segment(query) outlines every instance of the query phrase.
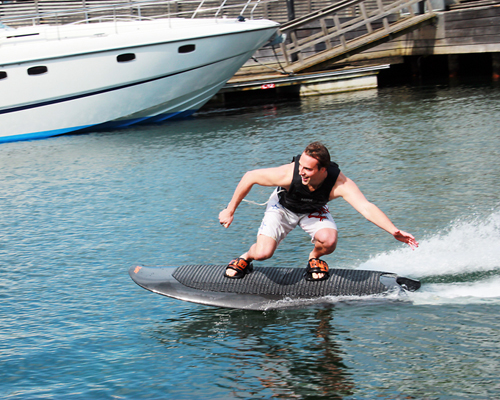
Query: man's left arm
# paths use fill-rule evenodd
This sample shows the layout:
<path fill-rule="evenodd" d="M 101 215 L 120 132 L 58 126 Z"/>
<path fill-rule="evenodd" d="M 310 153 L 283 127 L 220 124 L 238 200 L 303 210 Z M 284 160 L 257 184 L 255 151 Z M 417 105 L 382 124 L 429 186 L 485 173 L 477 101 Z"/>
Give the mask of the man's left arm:
<path fill-rule="evenodd" d="M 383 212 L 374 204 L 369 202 L 354 182 L 342 173 L 340 173 L 336 183 L 332 190 L 330 199 L 341 197 L 369 221 L 391 234 L 396 239 L 407 244 L 413 249 L 418 248 L 418 243 L 412 235 L 406 232 L 399 230 Z"/>

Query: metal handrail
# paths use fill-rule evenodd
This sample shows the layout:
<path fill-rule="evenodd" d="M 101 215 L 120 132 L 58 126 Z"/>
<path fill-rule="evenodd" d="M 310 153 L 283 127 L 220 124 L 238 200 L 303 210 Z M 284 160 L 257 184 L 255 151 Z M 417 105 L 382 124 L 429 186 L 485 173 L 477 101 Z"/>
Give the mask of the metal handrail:
<path fill-rule="evenodd" d="M 216 20 L 218 16 L 220 11 L 225 5 L 227 1 L 228 0 L 224 0 L 223 2 L 217 11 L 215 15 Z"/>
<path fill-rule="evenodd" d="M 219 5 L 211 7 L 204 7 L 206 0 L 183 0 L 179 1 L 171 0 L 150 0 L 146 1 L 124 1 L 120 4 L 106 5 L 95 5 L 55 11 L 40 11 L 40 6 L 38 1 L 33 4 L 35 11 L 26 14 L 0 17 L 0 21 L 5 25 L 19 26 L 26 25 L 37 25 L 49 21 L 56 24 L 63 24 L 65 20 L 72 24 L 79 23 L 89 23 L 100 19 L 105 19 L 128 18 L 138 20 L 148 20 L 163 17 L 166 15 L 156 16 L 145 16 L 145 9 L 164 6 L 168 8 L 168 18 L 177 17 L 189 18 L 206 17 L 211 16 L 216 19 L 221 17 L 224 11 L 242 7 L 242 11 L 238 14 L 242 16 L 249 6 L 253 5 L 252 12 L 250 19 L 253 19 L 253 12 L 257 6 L 267 3 L 278 1 L 279 0 L 249 0 L 243 1 L 239 4 L 227 5 L 227 0 L 223 0 Z M 170 9 L 173 4 L 180 5 L 199 5 L 193 10 L 182 11 L 172 13 Z M 7 12 L 9 4 L 3 4 L 0 9 Z M 124 10 L 128 12 L 124 15 L 120 13 Z M 81 4 L 86 4 L 83 0 Z M 80 18 L 83 14 L 84 18 Z"/>
<path fill-rule="evenodd" d="M 257 1 L 252 9 L 250 14 L 251 18 L 252 20 L 253 18 L 254 12 L 258 5 L 259 7 L 260 3 L 261 0 L 257 0 Z M 246 7 L 245 7 L 241 14 L 243 14 L 246 9 Z"/>

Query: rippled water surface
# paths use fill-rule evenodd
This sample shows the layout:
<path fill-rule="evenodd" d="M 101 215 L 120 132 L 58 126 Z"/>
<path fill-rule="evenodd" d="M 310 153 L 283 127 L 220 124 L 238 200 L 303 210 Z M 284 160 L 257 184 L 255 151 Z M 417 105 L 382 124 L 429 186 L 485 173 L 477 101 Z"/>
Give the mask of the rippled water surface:
<path fill-rule="evenodd" d="M 264 399 L 271 398 L 304 399 L 324 397 L 334 399 L 493 399 L 500 394 L 500 199 L 500 89 L 484 86 L 397 88 L 304 99 L 296 102 L 201 111 L 195 118 L 163 125 L 0 145 L 0 397 L 9 399 L 80 398 Z M 344 173 L 358 184 L 367 197 L 387 213 L 398 228 L 414 233 L 421 247 L 414 252 L 362 218 L 344 200 L 335 200 L 330 207 L 339 227 L 339 245 L 336 253 L 325 258 L 332 267 L 386 270 L 422 280 L 422 288 L 409 296 L 409 301 L 340 303 L 333 299 L 331 306 L 260 312 L 213 308 L 174 300 L 145 291 L 130 281 L 127 271 L 132 264 L 161 265 L 223 263 L 245 251 L 253 242 L 264 208 L 243 203 L 230 230 L 221 229 L 217 219 L 244 171 L 287 163 L 313 139 L 325 142 Z M 271 259 L 260 265 L 304 267 L 312 244 L 304 233 L 296 229 Z M 271 189 L 255 187 L 247 198 L 260 202 L 266 201 Z"/>

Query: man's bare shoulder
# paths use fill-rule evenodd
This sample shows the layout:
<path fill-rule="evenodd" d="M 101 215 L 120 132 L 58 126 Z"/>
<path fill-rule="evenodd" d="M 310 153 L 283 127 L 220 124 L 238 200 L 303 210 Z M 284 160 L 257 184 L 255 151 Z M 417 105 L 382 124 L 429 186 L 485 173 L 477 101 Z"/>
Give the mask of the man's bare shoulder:
<path fill-rule="evenodd" d="M 354 187 L 356 187 L 355 183 L 341 172 L 340 172 L 330 194 L 330 200 L 340 197 L 344 197 L 350 189 L 354 189 Z"/>

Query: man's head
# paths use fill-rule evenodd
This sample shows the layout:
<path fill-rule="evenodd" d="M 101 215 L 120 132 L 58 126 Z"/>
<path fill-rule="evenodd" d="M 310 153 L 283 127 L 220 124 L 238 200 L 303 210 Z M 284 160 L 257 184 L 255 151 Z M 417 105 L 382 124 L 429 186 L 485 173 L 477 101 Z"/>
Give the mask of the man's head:
<path fill-rule="evenodd" d="M 330 156 L 328 151 L 324 145 L 318 142 L 314 142 L 307 146 L 302 155 L 299 161 L 299 174 L 302 180 L 302 184 L 316 187 L 323 182 L 327 175 L 327 169 L 330 164 Z"/>
<path fill-rule="evenodd" d="M 330 164 L 330 155 L 328 150 L 322 143 L 318 142 L 314 142 L 309 144 L 304 151 L 304 155 L 305 154 L 317 160 L 319 169 L 324 168 L 328 168 Z"/>

